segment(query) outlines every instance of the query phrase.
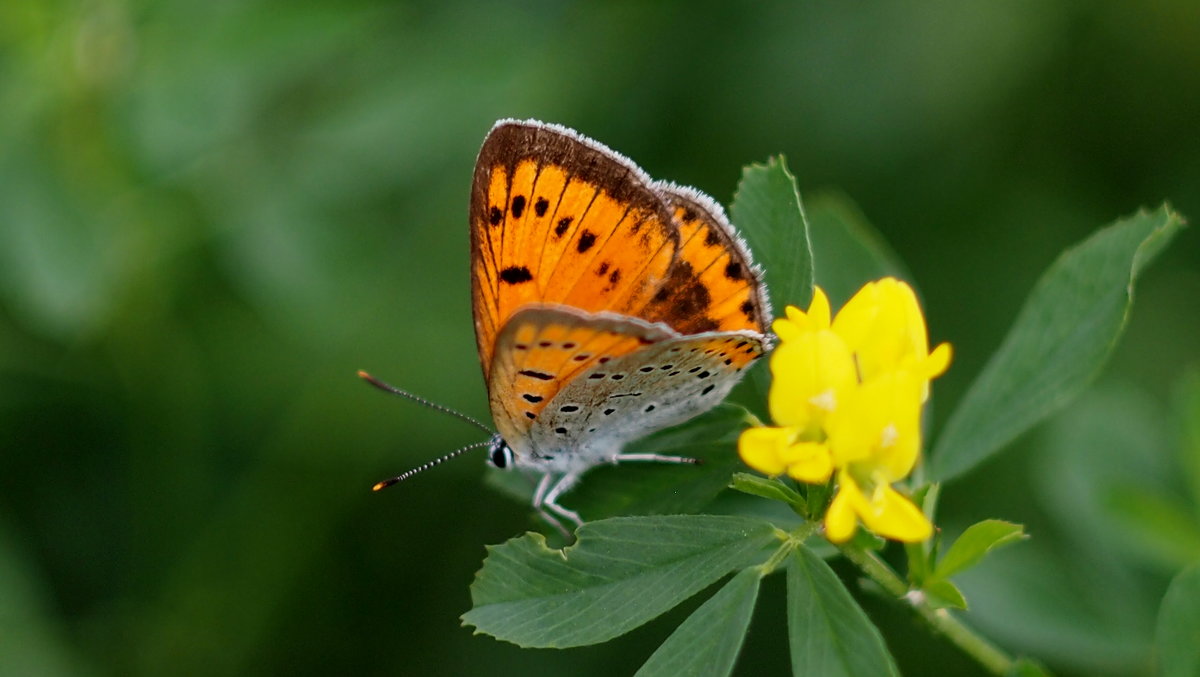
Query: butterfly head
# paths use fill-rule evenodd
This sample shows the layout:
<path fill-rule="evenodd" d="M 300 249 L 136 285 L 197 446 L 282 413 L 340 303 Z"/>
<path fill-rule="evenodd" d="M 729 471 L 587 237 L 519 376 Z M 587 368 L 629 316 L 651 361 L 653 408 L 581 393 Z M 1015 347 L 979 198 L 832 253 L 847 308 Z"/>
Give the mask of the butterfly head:
<path fill-rule="evenodd" d="M 511 469 L 514 467 L 515 461 L 514 453 L 511 447 L 503 440 L 499 434 L 495 434 L 488 442 L 488 460 L 491 465 L 501 470 Z"/>

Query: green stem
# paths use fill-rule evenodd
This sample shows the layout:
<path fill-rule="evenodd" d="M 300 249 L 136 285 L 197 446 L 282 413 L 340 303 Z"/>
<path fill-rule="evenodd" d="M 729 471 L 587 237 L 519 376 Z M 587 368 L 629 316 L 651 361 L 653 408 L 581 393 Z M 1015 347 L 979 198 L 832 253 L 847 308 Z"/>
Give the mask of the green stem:
<path fill-rule="evenodd" d="M 1006 675 L 1013 665 L 1013 659 L 959 620 L 947 610 L 933 608 L 919 591 L 910 591 L 907 583 L 874 553 L 848 545 L 840 545 L 841 552 L 865 574 L 890 594 L 908 601 L 921 617 L 934 629 L 993 674 Z"/>
<path fill-rule="evenodd" d="M 763 563 L 758 566 L 762 576 L 768 575 L 776 569 L 796 547 L 800 546 L 816 529 L 816 525 L 812 523 L 806 523 L 789 533 L 776 530 L 783 541 L 777 550 Z"/>

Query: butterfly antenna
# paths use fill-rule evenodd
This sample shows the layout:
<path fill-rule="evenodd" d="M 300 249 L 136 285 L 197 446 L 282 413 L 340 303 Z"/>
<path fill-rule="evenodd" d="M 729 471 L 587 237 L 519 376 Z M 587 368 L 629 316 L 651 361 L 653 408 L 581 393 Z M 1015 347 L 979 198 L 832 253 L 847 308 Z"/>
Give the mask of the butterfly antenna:
<path fill-rule="evenodd" d="M 367 372 L 360 370 L 358 376 L 380 390 L 412 400 L 424 406 L 447 414 L 468 422 L 486 432 L 493 435 L 494 431 L 476 419 L 453 409 L 430 401 L 377 379 Z M 444 458 L 432 463 L 440 463 Z M 452 456 L 460 452 L 455 452 Z"/>
<path fill-rule="evenodd" d="M 448 453 L 443 456 L 430 461 L 420 466 L 407 471 L 395 477 L 379 482 L 372 486 L 372 491 L 378 491 L 391 486 L 412 476 L 436 466 L 446 461 L 454 458 L 470 450 L 482 447 L 488 446 L 491 441 L 485 441 L 468 445 Z"/>

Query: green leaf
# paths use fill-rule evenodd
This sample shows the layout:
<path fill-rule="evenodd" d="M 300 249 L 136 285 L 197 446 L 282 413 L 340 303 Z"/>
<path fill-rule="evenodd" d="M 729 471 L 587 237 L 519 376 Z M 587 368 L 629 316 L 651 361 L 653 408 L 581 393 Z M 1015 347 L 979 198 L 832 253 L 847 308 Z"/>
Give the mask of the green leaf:
<path fill-rule="evenodd" d="M 793 675 L 820 675 L 830 677 L 874 677 L 899 674 L 879 632 L 826 563 L 805 547 L 797 548 L 789 560 L 787 576 L 789 629 Z"/>
<path fill-rule="evenodd" d="M 887 276 L 892 276 L 911 281 L 911 276 L 879 232 L 872 226 L 853 201 L 839 193 L 827 192 L 811 196 L 807 199 L 805 213 L 808 222 L 813 254 L 814 281 L 825 291 L 834 309 L 841 306 L 866 283 Z"/>
<path fill-rule="evenodd" d="M 1164 597 L 1159 611 L 1155 641 L 1161 676 L 1166 677 L 1194 677 L 1200 674 L 1200 566 L 1192 566 L 1176 576 L 1171 583 Z"/>
<path fill-rule="evenodd" d="M 745 167 L 730 207 L 731 219 L 747 242 L 763 272 L 763 278 L 774 315 L 782 315 L 784 305 L 791 304 L 806 307 L 811 299 L 813 274 L 813 260 L 808 227 L 794 177 L 787 169 L 784 159 L 780 156 L 769 158 L 766 164 L 754 164 Z M 770 385 L 770 375 L 766 364 L 754 364 L 730 396 L 731 400 L 744 403 L 757 414 L 765 417 L 767 413 L 766 403 Z"/>
<path fill-rule="evenodd" d="M 813 273 L 813 259 L 808 226 L 794 177 L 788 170 L 783 156 L 769 158 L 766 164 L 753 164 L 745 167 L 730 207 L 730 218 L 748 242 L 759 263 L 763 266 L 768 293 L 776 312 L 780 313 L 785 304 L 807 306 L 811 296 Z"/>
<path fill-rule="evenodd" d="M 1182 225 L 1181 219 L 1166 205 L 1153 212 L 1141 211 L 1095 233 L 1084 242 L 1066 251 L 1041 277 L 1002 344 L 949 419 L 931 456 L 930 477 L 944 480 L 973 468 L 1039 421 L 1071 400 L 1093 379 L 1110 354 L 1128 319 L 1134 282 L 1141 271 Z"/>
<path fill-rule="evenodd" d="M 806 509 L 805 498 L 793 489 L 776 478 L 766 478 L 747 473 L 740 472 L 734 474 L 730 484 L 730 488 L 755 496 L 784 502 L 802 509 Z"/>
<path fill-rule="evenodd" d="M 935 608 L 952 608 L 966 610 L 968 606 L 964 596 L 957 586 L 947 580 L 936 580 L 927 584 L 923 589 L 931 605 Z"/>
<path fill-rule="evenodd" d="M 688 617 L 654 653 L 636 674 L 639 677 L 673 677 L 680 675 L 710 676 L 715 677 L 731 674 L 752 616 L 758 594 L 761 573 L 756 567 L 741 571 L 707 601 Z"/>
<path fill-rule="evenodd" d="M 993 549 L 1027 538 L 1022 525 L 991 519 L 982 521 L 968 527 L 946 552 L 934 568 L 933 579 L 946 580 L 957 573 L 976 565 Z"/>
<path fill-rule="evenodd" d="M 599 643 L 628 632 L 663 613 L 731 571 L 763 561 L 763 548 L 777 542 L 775 527 L 763 520 L 730 516 L 680 515 L 672 516 L 614 518 L 585 524 L 577 530 L 578 543 L 563 550 L 548 549 L 543 535 L 531 533 L 488 548 L 488 555 L 471 588 L 474 607 L 461 617 L 482 633 L 525 647 L 561 648 Z"/>

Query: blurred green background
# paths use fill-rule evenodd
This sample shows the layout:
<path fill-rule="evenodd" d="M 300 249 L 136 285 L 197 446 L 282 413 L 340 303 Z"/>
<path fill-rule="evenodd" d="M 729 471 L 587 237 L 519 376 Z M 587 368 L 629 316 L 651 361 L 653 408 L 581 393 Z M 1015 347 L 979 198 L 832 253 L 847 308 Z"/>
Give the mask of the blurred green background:
<path fill-rule="evenodd" d="M 459 627 L 484 549 L 527 528 L 529 510 L 483 487 L 481 453 L 378 495 L 370 484 L 479 437 L 477 430 L 373 391 L 353 376 L 357 368 L 487 419 L 470 318 L 466 210 L 474 153 L 497 117 L 535 117 L 572 126 L 630 156 L 654 176 L 697 186 L 728 204 L 743 164 L 784 152 L 810 204 L 831 188 L 848 194 L 907 262 L 926 302 L 933 340 L 954 342 L 957 362 L 938 385 L 935 427 L 995 348 L 1035 279 L 1062 249 L 1117 217 L 1168 199 L 1186 216 L 1200 216 L 1200 10 L 1194 2 L 826 3 L 487 3 L 84 1 L 9 0 L 0 5 L 0 673 L 17 675 L 302 674 L 631 674 L 688 610 L 682 609 L 609 645 L 566 651 L 523 651 Z M 1034 536 L 964 579 L 974 622 L 1009 650 L 1033 652 L 1062 674 L 1149 674 L 1154 611 L 1171 572 L 1200 554 L 1196 507 L 1179 470 L 1200 443 L 1186 437 L 1185 369 L 1200 362 L 1200 237 L 1189 228 L 1141 281 L 1130 326 L 1104 378 L 1081 400 L 979 471 L 945 488 L 939 523 L 950 532 L 988 516 L 1027 522 Z M 865 597 L 906 674 L 978 674 L 977 670 L 896 608 Z M 782 674 L 787 665 L 781 580 L 767 580 L 739 674 Z"/>

